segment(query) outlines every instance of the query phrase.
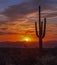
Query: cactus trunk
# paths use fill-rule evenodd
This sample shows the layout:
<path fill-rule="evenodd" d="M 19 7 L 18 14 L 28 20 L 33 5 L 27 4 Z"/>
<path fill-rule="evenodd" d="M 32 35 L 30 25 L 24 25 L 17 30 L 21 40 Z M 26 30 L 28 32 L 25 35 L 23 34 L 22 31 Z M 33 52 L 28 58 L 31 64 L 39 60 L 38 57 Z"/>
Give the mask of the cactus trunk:
<path fill-rule="evenodd" d="M 42 38 L 39 38 L 39 47 L 41 50 L 42 46 Z"/>
<path fill-rule="evenodd" d="M 46 30 L 46 18 L 44 18 L 44 22 L 42 21 L 41 20 L 41 9 L 39 5 L 39 32 L 38 30 L 37 26 L 38 28 L 37 23 L 36 21 L 35 24 L 35 28 L 37 37 L 39 37 L 39 48 L 42 49 L 43 47 L 42 40 L 45 36 Z"/>

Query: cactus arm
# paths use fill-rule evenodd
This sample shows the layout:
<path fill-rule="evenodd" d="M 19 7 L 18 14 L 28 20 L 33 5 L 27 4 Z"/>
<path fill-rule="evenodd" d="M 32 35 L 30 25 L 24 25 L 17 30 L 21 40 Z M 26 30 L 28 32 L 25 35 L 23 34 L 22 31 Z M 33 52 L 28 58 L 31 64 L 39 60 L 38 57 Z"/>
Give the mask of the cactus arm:
<path fill-rule="evenodd" d="M 42 38 L 44 38 L 46 31 L 46 18 L 44 18 L 44 24 L 43 33 Z"/>
<path fill-rule="evenodd" d="M 37 27 L 37 22 L 35 22 L 35 28 L 37 37 L 39 37 Z"/>

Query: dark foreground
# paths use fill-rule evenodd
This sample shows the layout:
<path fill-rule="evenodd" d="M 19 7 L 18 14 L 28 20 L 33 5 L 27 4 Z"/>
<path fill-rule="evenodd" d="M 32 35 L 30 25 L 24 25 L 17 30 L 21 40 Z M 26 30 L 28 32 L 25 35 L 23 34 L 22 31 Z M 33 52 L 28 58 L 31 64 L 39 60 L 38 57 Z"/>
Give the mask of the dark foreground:
<path fill-rule="evenodd" d="M 57 49 L 42 49 L 42 51 L 39 51 L 39 49 L 35 48 L 34 49 L 30 48 L 31 49 L 27 48 L 0 48 L 0 65 L 57 65 Z"/>

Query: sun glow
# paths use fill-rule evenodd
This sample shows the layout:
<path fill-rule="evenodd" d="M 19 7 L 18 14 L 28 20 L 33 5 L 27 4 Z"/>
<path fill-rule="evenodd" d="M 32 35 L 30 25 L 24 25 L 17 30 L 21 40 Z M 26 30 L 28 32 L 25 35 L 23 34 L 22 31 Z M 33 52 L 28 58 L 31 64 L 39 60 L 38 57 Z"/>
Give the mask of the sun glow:
<path fill-rule="evenodd" d="M 24 41 L 28 42 L 32 41 L 31 38 L 27 37 L 26 38 L 25 36 Z"/>
<path fill-rule="evenodd" d="M 28 37 L 27 39 L 26 37 L 25 41 L 29 41 Z"/>

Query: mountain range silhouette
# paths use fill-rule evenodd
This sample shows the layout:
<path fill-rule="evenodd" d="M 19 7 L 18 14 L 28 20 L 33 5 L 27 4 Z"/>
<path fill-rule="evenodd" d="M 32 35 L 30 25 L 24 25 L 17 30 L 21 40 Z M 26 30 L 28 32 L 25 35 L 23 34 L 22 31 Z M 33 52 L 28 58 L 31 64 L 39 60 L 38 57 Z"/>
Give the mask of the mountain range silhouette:
<path fill-rule="evenodd" d="M 17 42 L 19 41 L 15 42 L 9 42 L 5 41 L 7 42 L 0 42 L 0 48 L 3 47 L 8 47 L 9 48 L 11 47 L 14 48 L 12 47 L 17 48 L 37 48 L 38 44 L 38 42 Z M 46 41 L 48 42 L 44 42 L 43 45 L 44 48 L 57 48 L 57 41 Z"/>

